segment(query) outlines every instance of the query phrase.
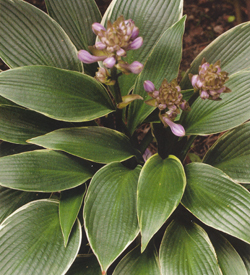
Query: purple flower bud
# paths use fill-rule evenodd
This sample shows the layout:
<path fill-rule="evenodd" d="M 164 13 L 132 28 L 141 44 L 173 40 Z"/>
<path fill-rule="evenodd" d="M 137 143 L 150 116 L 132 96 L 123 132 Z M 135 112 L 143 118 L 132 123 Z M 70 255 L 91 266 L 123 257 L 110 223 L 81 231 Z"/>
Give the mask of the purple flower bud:
<path fill-rule="evenodd" d="M 152 97 L 156 99 L 159 95 L 160 94 L 159 91 L 154 91 L 152 95 Z"/>
<path fill-rule="evenodd" d="M 201 91 L 200 95 L 201 99 L 208 99 L 209 98 L 209 94 L 205 91 Z"/>
<path fill-rule="evenodd" d="M 167 105 L 165 104 L 159 104 L 158 106 L 159 110 L 163 110 L 167 108 Z"/>
<path fill-rule="evenodd" d="M 132 31 L 131 38 L 130 36 L 131 40 L 133 40 L 138 37 L 139 33 L 139 28 L 138 27 L 134 27 Z"/>
<path fill-rule="evenodd" d="M 98 61 L 102 61 L 107 58 L 105 57 L 107 56 L 97 56 L 91 55 L 88 51 L 84 50 L 80 50 L 78 53 L 78 59 L 84 63 L 86 64 L 90 64 Z"/>
<path fill-rule="evenodd" d="M 141 72 L 143 68 L 143 64 L 142 64 L 139 62 L 137 61 L 135 61 L 129 65 L 128 68 L 131 72 L 135 74 L 139 74 Z"/>
<path fill-rule="evenodd" d="M 155 91 L 155 87 L 153 83 L 151 81 L 147 80 L 143 82 L 144 89 L 145 91 L 151 93 L 149 92 L 154 92 Z M 159 92 L 158 93 L 159 95 Z"/>
<path fill-rule="evenodd" d="M 135 50 L 141 47 L 143 43 L 143 39 L 142 37 L 138 37 L 133 41 L 132 42 L 128 47 L 128 50 Z"/>
<path fill-rule="evenodd" d="M 199 76 L 197 75 L 193 75 L 191 81 L 193 87 L 195 87 L 199 78 Z"/>
<path fill-rule="evenodd" d="M 162 117 L 164 121 L 170 128 L 173 134 L 180 137 L 185 136 L 185 130 L 183 126 L 179 124 L 177 124 L 172 121 L 168 118 L 163 116 L 164 117 Z"/>
<path fill-rule="evenodd" d="M 207 70 L 210 65 L 208 62 L 205 62 L 205 63 L 201 65 L 199 72 L 199 74 L 202 73 L 200 74 L 204 74 Z"/>
<path fill-rule="evenodd" d="M 121 48 L 115 53 L 119 56 L 125 56 L 126 55 L 126 51 L 123 49 Z"/>
<path fill-rule="evenodd" d="M 99 23 L 93 23 L 92 25 L 92 29 L 95 34 L 98 35 L 98 33 L 102 30 L 106 31 L 105 27 L 103 26 Z"/>
<path fill-rule="evenodd" d="M 111 68 L 115 65 L 116 61 L 116 60 L 113 56 L 111 57 L 106 58 L 103 62 L 103 65 L 108 68 Z"/>
<path fill-rule="evenodd" d="M 95 45 L 96 49 L 100 50 L 104 50 L 106 48 L 106 44 L 103 43 L 99 41 L 95 43 Z"/>

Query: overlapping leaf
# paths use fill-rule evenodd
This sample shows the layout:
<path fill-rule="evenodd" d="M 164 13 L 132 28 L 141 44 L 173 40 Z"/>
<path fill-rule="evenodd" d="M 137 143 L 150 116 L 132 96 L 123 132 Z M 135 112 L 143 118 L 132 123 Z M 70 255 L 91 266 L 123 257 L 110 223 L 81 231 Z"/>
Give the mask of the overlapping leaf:
<path fill-rule="evenodd" d="M 139 246 L 134 249 L 127 254 L 118 264 L 115 269 L 113 275 L 152 275 L 161 275 L 158 261 L 158 257 L 156 249 L 151 245 L 142 253 L 140 252 L 140 248 Z"/>
<path fill-rule="evenodd" d="M 61 194 L 59 206 L 59 214 L 60 224 L 62 231 L 64 239 L 64 243 L 66 247 L 72 228 L 77 218 L 77 216 L 80 210 L 85 192 L 85 187 L 86 186 L 82 185 L 78 187 L 68 190 L 61 192 Z"/>
<path fill-rule="evenodd" d="M 232 178 L 237 181 L 241 183 L 250 183 L 250 122 L 244 124 L 225 134 L 220 138 L 217 141 L 209 150 L 205 156 L 203 162 L 207 163 L 220 169 Z"/>
<path fill-rule="evenodd" d="M 13 212 L 23 205 L 31 201 L 36 200 L 40 198 L 45 198 L 49 196 L 49 194 L 45 194 L 30 192 L 24 192 L 7 188 L 0 186 L 0 223 L 6 218 Z"/>
<path fill-rule="evenodd" d="M 186 181 L 184 170 L 180 161 L 175 156 L 170 156 L 164 160 L 157 154 L 148 159 L 141 172 L 138 183 L 137 206 L 138 218 L 142 236 L 142 251 L 143 251 L 154 234 L 158 231 L 178 205 L 184 192 Z"/>
<path fill-rule="evenodd" d="M 250 69 L 240 71 L 232 75 L 228 81 L 226 82 L 226 86 L 230 88 L 233 91 L 231 93 L 223 94 L 221 96 L 222 100 L 218 101 L 207 100 L 203 100 L 199 98 L 192 105 L 191 111 L 185 116 L 183 123 L 187 135 L 205 135 L 222 132 L 233 128 L 241 124 L 250 118 L 250 107 L 249 109 L 250 101 Z"/>
<path fill-rule="evenodd" d="M 187 89 L 192 87 L 188 75 L 189 73 L 196 74 L 198 73 L 198 68 L 203 58 L 210 63 L 214 63 L 218 60 L 221 60 L 221 64 L 222 70 L 227 71 L 230 75 L 243 69 L 250 67 L 250 59 L 246 58 L 250 50 L 250 38 L 249 34 L 250 30 L 250 22 L 245 22 L 247 23 L 240 24 L 221 35 L 210 44 L 196 57 L 192 63 L 190 68 L 185 75 L 181 83 L 182 89 Z"/>
<path fill-rule="evenodd" d="M 84 223 L 87 236 L 92 249 L 95 254 L 96 255 L 104 273 L 110 265 L 126 248 L 135 238 L 139 232 L 136 210 L 136 195 L 137 183 L 140 171 L 140 167 L 139 166 L 132 170 L 129 169 L 119 163 L 111 163 L 100 169 L 94 176 L 89 186 L 85 200 L 84 211 Z"/>
<path fill-rule="evenodd" d="M 109 96 L 104 86 L 91 77 L 81 73 L 64 70 L 52 67 L 42 66 L 28 66 L 24 67 L 8 70 L 0 74 L 0 95 L 18 104 L 30 109 L 34 110 L 47 116 L 58 120 L 80 122 L 93 120 L 94 119 L 106 115 L 114 110 L 114 107 Z"/>
<path fill-rule="evenodd" d="M 14 67 L 32 65 L 43 65 L 52 66 L 60 68 L 78 71 L 82 71 L 82 65 L 77 56 L 77 51 L 67 35 L 57 22 L 51 19 L 47 14 L 26 2 L 19 0 L 1 0 L 0 3 L 1 8 L 0 11 L 1 24 L 0 35 L 1 39 L 0 56 L 6 64 L 12 68 Z"/>
<path fill-rule="evenodd" d="M 223 273 L 223 275 L 228 275 L 235 274 L 248 275 L 248 273 L 245 266 L 243 261 L 237 252 L 227 239 L 222 236 L 223 235 L 217 234 L 209 235 L 209 236 L 215 249 L 218 259 L 219 265 Z"/>
<path fill-rule="evenodd" d="M 206 232 L 199 226 L 195 222 L 190 222 L 185 224 L 175 219 L 168 227 L 164 235 L 160 248 L 160 263 L 162 274 L 174 275 L 179 274 L 187 274 L 191 275 L 202 274 L 207 274 L 222 275 L 222 273 L 217 262 L 217 259 L 215 251 L 210 241 Z"/>
<path fill-rule="evenodd" d="M 127 61 L 131 63 L 136 60 L 144 63 L 155 44 L 166 30 L 181 18 L 183 9 L 183 0 L 178 0 L 174 1 L 170 0 L 137 0 L 139 1 L 129 0 L 125 1 L 121 0 L 113 0 L 106 12 L 102 20 L 103 25 L 108 19 L 113 22 L 121 15 L 123 15 L 125 19 L 132 19 L 140 30 L 139 35 L 143 37 L 144 42 L 142 47 L 135 51 L 129 51 Z M 130 74 L 129 76 L 123 76 L 119 78 L 120 88 L 121 86 L 122 95 L 126 95 L 133 85 L 137 75 Z"/>
<path fill-rule="evenodd" d="M 143 88 L 143 83 L 146 79 L 152 81 L 158 90 L 164 78 L 166 78 L 169 82 L 178 76 L 179 65 L 181 60 L 182 48 L 182 38 L 185 26 L 185 17 L 184 17 L 176 23 L 172 27 L 165 31 L 153 49 L 148 58 L 145 64 L 145 66 L 142 72 L 137 79 L 134 90 L 134 94 L 138 94 L 146 100 L 151 98 Z M 138 101 L 138 100 L 131 103 L 129 107 L 128 120 L 128 126 L 132 134 L 135 129 L 154 109 L 154 107 L 148 105 L 143 101 Z"/>
<path fill-rule="evenodd" d="M 250 193 L 243 187 L 241 185 L 234 182 L 225 174 L 220 170 L 209 165 L 201 163 L 193 163 L 186 166 L 187 186 L 182 201 L 183 205 L 194 215 L 204 223 L 216 229 L 238 238 L 246 242 L 250 243 L 250 236 L 249 232 L 250 222 L 249 215 L 250 217 Z"/>
<path fill-rule="evenodd" d="M 35 144 L 40 145 L 47 148 L 64 151 L 68 153 L 94 162 L 103 163 L 108 163 L 116 161 L 122 161 L 130 158 L 138 153 L 132 146 L 128 138 L 123 134 L 117 131 L 107 128 L 96 126 L 92 126 L 88 127 L 79 127 L 60 129 L 39 137 L 29 140 L 29 142 Z"/>
<path fill-rule="evenodd" d="M 75 1 L 67 0 L 62 1 L 54 0 L 45 0 L 46 5 L 49 15 L 59 23 L 62 27 L 78 50 L 83 49 L 88 50 L 88 46 L 93 45 L 96 37 L 92 30 L 92 23 L 101 21 L 101 15 L 95 1 L 93 0 L 84 1 L 80 0 Z M 93 72 L 97 71 L 97 63 L 93 64 L 83 64 L 87 72 Z"/>
<path fill-rule="evenodd" d="M 51 119 L 33 111 L 22 108 L 21 107 L 13 106 L 0 105 L 0 139 L 3 140 L 14 143 L 23 144 L 27 144 L 26 140 L 37 136 L 42 135 L 58 128 L 61 123 L 57 123 L 59 122 Z"/>
<path fill-rule="evenodd" d="M 68 245 L 65 249 L 59 221 L 58 212 L 58 202 L 50 200 L 39 200 L 27 204 L 17 210 L 0 225 L 0 265 L 1 273 L 6 275 L 21 274 L 31 275 L 38 274 L 53 274 L 58 275 L 65 274 L 73 262 L 77 255 L 81 242 L 81 227 L 78 220 L 72 231 Z"/>
<path fill-rule="evenodd" d="M 74 158 L 63 153 L 44 149 L 46 150 L 39 150 L 17 154 L 0 158 L 0 185 L 14 189 L 26 191 L 50 192 L 59 191 L 72 188 L 85 182 L 92 177 L 93 173 L 90 163 L 81 162 Z"/>

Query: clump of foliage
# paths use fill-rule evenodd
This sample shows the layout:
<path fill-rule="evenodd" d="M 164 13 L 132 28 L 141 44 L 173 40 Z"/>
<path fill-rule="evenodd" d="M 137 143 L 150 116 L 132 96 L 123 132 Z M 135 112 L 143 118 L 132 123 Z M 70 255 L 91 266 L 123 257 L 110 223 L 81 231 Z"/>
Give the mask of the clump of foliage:
<path fill-rule="evenodd" d="M 0 56 L 10 69 L 0 73 L 0 209 L 0 273 L 4 275 L 65 274 L 111 274 L 116 275 L 177 274 L 250 274 L 250 194 L 248 190 L 250 181 L 250 106 L 250 22 L 244 23 L 233 28 L 217 38 L 196 57 L 179 84 L 177 79 L 182 53 L 182 41 L 186 16 L 182 16 L 183 0 L 113 0 L 102 19 L 94 0 L 45 0 L 48 14 L 21 0 L 0 0 L 2 21 L 0 31 L 1 41 Z M 185 160 L 196 136 L 203 135 L 225 132 L 208 151 L 202 160 L 185 165 Z M 144 123 L 150 123 L 150 130 L 141 140 L 138 136 L 138 128 Z M 148 147 L 154 138 L 159 152 L 148 157 Z"/>

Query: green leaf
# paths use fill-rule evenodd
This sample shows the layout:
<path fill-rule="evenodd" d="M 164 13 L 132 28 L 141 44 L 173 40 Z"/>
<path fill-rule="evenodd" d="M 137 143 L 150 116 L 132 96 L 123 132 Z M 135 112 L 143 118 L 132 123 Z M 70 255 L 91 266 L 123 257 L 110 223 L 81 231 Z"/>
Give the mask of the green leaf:
<path fill-rule="evenodd" d="M 179 274 L 186 274 L 190 275 L 205 274 L 222 275 L 217 260 L 216 254 L 211 242 L 210 241 L 206 232 L 200 226 L 193 222 L 185 223 L 180 221 L 174 220 L 167 228 L 160 247 L 160 263 L 162 274 L 174 275 Z"/>
<path fill-rule="evenodd" d="M 133 170 L 131 170 L 119 163 L 111 163 L 100 169 L 93 177 L 89 186 L 85 200 L 84 211 L 84 220 L 85 230 L 91 247 L 98 259 L 104 273 L 110 265 L 128 246 L 135 238 L 138 234 L 139 230 L 136 212 L 136 195 L 137 183 L 140 171 L 140 167 L 139 166 Z"/>
<path fill-rule="evenodd" d="M 136 60 L 144 63 L 155 44 L 160 38 L 162 34 L 182 17 L 183 7 L 183 0 L 178 0 L 174 1 L 170 0 L 146 0 L 148 1 L 140 0 L 135 1 L 133 0 L 113 0 L 112 2 L 106 11 L 102 20 L 102 25 L 109 19 L 112 23 L 121 15 L 123 15 L 125 19 L 132 19 L 140 31 L 139 36 L 142 36 L 144 41 L 143 46 L 137 50 L 132 50 L 128 52 L 126 60 L 130 63 Z M 129 75 L 125 75 L 119 78 L 119 82 L 121 89 L 122 95 L 126 95 L 134 84 L 137 75 L 131 74 Z"/>
<path fill-rule="evenodd" d="M 232 242 L 232 244 L 237 251 L 238 253 L 241 257 L 243 261 L 248 272 L 249 275 L 250 273 L 250 245 L 246 243 L 234 238 L 229 238 L 231 244 Z"/>
<path fill-rule="evenodd" d="M 12 106 L 0 105 L 0 139 L 3 140 L 14 143 L 23 144 L 27 144 L 26 141 L 28 139 L 45 134 L 49 132 L 58 128 L 60 124 L 55 120 L 53 120 L 33 111 L 25 109 L 20 107 Z"/>
<path fill-rule="evenodd" d="M 123 161 L 132 157 L 138 153 L 132 146 L 128 138 L 123 134 L 117 131 L 108 128 L 96 126 L 88 127 L 76 127 L 60 129 L 39 137 L 27 141 L 34 144 L 40 145 L 47 148 L 64 151 L 68 153 L 94 162 L 103 163 L 108 163 L 116 161 Z"/>
<path fill-rule="evenodd" d="M 27 66 L 24 67 L 8 70 L 0 74 L 0 95 L 20 105 L 43 114 L 54 119 L 72 122 L 78 122 L 89 121 L 100 117 L 106 115 L 115 109 L 103 85 L 91 77 L 78 72 L 74 72 L 46 66 Z"/>
<path fill-rule="evenodd" d="M 209 236 L 215 249 L 218 259 L 219 265 L 224 275 L 240 274 L 241 275 L 248 275 L 248 273 L 245 266 L 243 261 L 237 252 L 228 240 L 221 235 L 219 234 L 209 234 Z"/>
<path fill-rule="evenodd" d="M 249 109 L 250 101 L 250 70 L 244 70 L 234 74 L 230 78 L 225 85 L 233 91 L 231 93 L 223 94 L 221 96 L 222 100 L 218 101 L 207 100 L 203 100 L 199 98 L 192 104 L 191 111 L 187 113 L 183 121 L 183 125 L 186 131 L 186 135 L 207 135 L 224 131 L 231 129 L 241 124 L 250 118 L 250 107 Z"/>
<path fill-rule="evenodd" d="M 45 0 L 46 5 L 49 15 L 59 23 L 62 27 L 78 50 L 83 49 L 88 50 L 88 46 L 92 46 L 95 42 L 96 35 L 92 32 L 92 23 L 101 21 L 101 15 L 99 10 L 94 0 L 83 1 L 81 0 L 74 1 L 68 0 L 61 1 L 55 0 Z M 84 67 L 86 67 L 87 71 L 97 71 L 97 63 L 93 64 L 84 64 Z"/>
<path fill-rule="evenodd" d="M 0 10 L 1 26 L 0 33 L 1 41 L 0 56 L 9 67 L 14 67 L 32 65 L 44 65 L 51 66 L 78 71 L 82 71 L 82 65 L 77 56 L 77 50 L 59 24 L 50 18 L 47 14 L 26 2 L 18 0 L 0 0 L 1 9 Z"/>
<path fill-rule="evenodd" d="M 156 249 L 153 246 L 149 247 L 141 254 L 139 245 L 136 248 L 131 251 L 119 262 L 114 271 L 113 275 L 161 275 L 158 261 L 158 257 Z"/>
<path fill-rule="evenodd" d="M 194 215 L 204 223 L 216 229 L 238 238 L 246 242 L 250 243 L 250 236 L 249 232 L 250 224 L 250 193 L 243 187 L 241 185 L 234 182 L 225 174 L 220 170 L 209 165 L 201 163 L 190 163 L 186 168 L 187 186 L 182 201 L 183 205 Z"/>
<path fill-rule="evenodd" d="M 93 172 L 89 163 L 82 162 L 63 153 L 44 149 L 46 150 L 37 150 L 4 157 L 0 158 L 0 185 L 11 188 L 25 191 L 44 192 L 54 192 L 72 188 L 85 182 L 93 176 Z"/>
<path fill-rule="evenodd" d="M 134 93 L 140 95 L 146 100 L 151 99 L 147 92 L 143 89 L 143 83 L 146 79 L 152 81 L 157 89 L 159 88 L 164 78 L 166 78 L 169 82 L 177 77 L 182 54 L 182 38 L 185 26 L 185 21 L 186 17 L 184 17 L 170 28 L 165 31 L 153 49 L 148 58 L 146 62 L 143 70 L 137 79 L 135 84 Z M 143 101 L 135 101 L 130 104 L 129 108 L 128 119 L 128 127 L 132 133 L 141 122 L 156 108 L 149 106 Z"/>
<path fill-rule="evenodd" d="M 247 23 L 240 24 L 221 35 L 206 47 L 194 60 L 191 65 L 191 67 L 186 73 L 180 85 L 185 89 L 192 88 L 192 86 L 188 76 L 189 73 L 196 74 L 198 73 L 198 68 L 202 60 L 205 56 L 207 62 L 211 63 L 215 63 L 217 60 L 221 60 L 221 66 L 222 70 L 228 72 L 230 75 L 243 69 L 250 67 L 250 59 L 246 58 L 250 50 L 250 38 L 249 34 L 250 30 L 250 22 L 245 22 Z"/>
<path fill-rule="evenodd" d="M 48 197 L 50 195 L 48 194 L 34 193 L 28 192 L 24 192 L 7 188 L 0 186 L 0 223 L 6 218 L 13 212 L 20 207 L 28 202 L 42 198 Z"/>
<path fill-rule="evenodd" d="M 51 274 L 58 275 L 65 274 L 75 259 L 81 243 L 81 227 L 79 221 L 75 224 L 67 247 L 65 249 L 59 223 L 58 210 L 58 202 L 50 200 L 39 200 L 27 204 L 17 210 L 2 223 L 0 227 L 0 265 L 1 273 L 7 275 L 23 274 L 27 275 L 42 274 Z"/>
<path fill-rule="evenodd" d="M 70 268 L 66 274 L 67 275 L 102 275 L 100 267 L 98 262 L 95 256 L 93 254 L 91 255 L 78 255 L 72 266 Z"/>
<path fill-rule="evenodd" d="M 176 208 L 181 200 L 186 184 L 185 172 L 181 163 L 175 156 L 170 156 L 166 159 L 163 160 L 158 154 L 156 154 L 148 159 L 146 163 L 143 167 L 139 178 L 137 196 L 137 209 L 138 217 L 142 238 L 142 244 L 141 249 L 143 252 L 148 243 L 153 236 L 162 226 Z"/>
<path fill-rule="evenodd" d="M 68 242 L 71 231 L 76 220 L 83 201 L 83 199 L 85 192 L 85 187 L 86 186 L 82 185 L 81 186 L 68 190 L 61 192 L 61 196 L 59 206 L 59 216 L 60 224 L 62 231 L 64 239 L 64 243 L 65 247 L 67 246 L 67 242 Z"/>
<path fill-rule="evenodd" d="M 233 179 L 241 183 L 250 183 L 250 171 L 249 167 L 250 159 L 250 122 L 240 125 L 240 126 L 225 134 L 220 138 L 216 142 L 209 150 L 205 156 L 203 162 L 207 163 L 220 169 L 228 175 Z"/>

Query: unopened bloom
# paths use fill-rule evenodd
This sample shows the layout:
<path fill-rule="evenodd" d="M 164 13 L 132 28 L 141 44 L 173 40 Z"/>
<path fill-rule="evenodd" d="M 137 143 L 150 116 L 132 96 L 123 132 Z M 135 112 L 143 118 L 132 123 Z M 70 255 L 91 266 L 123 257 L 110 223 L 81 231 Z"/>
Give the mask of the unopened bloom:
<path fill-rule="evenodd" d="M 165 121 L 163 122 L 169 126 L 173 134 L 180 137 L 185 136 L 185 130 L 183 126 L 179 124 L 174 123 L 173 121 L 166 116 L 162 116 L 162 120 Z"/>
<path fill-rule="evenodd" d="M 170 127 L 172 132 L 177 136 L 185 136 L 185 131 L 182 125 L 173 122 L 177 116 L 180 112 L 180 110 L 188 110 L 189 106 L 187 102 L 183 98 L 180 87 L 175 79 L 168 83 L 166 79 L 164 79 L 158 91 L 152 82 L 148 80 L 144 81 L 143 85 L 145 90 L 152 98 L 152 99 L 146 101 L 146 103 L 159 109 L 159 116 L 164 125 Z"/>
<path fill-rule="evenodd" d="M 91 55 L 88 51 L 84 50 L 80 50 L 78 53 L 78 59 L 84 63 L 89 64 L 99 61 L 102 61 L 106 59 L 106 56 L 97 56 Z"/>
<path fill-rule="evenodd" d="M 221 71 L 220 65 L 220 61 L 215 62 L 214 64 L 210 64 L 204 60 L 203 58 L 202 63 L 199 67 L 199 71 L 198 75 L 193 75 L 191 74 L 189 75 L 192 85 L 195 89 L 195 90 L 199 90 L 200 96 L 203 99 L 207 99 L 218 100 L 222 99 L 220 97 L 221 93 L 227 93 L 232 91 L 224 85 L 225 83 L 228 79 L 228 73 L 224 71 Z"/>
<path fill-rule="evenodd" d="M 138 49 L 142 46 L 143 42 L 143 38 L 138 36 L 139 34 L 139 29 L 135 25 L 134 21 L 130 19 L 126 20 L 121 16 L 112 24 L 109 20 L 107 23 L 107 29 L 99 23 L 93 23 L 92 28 L 93 32 L 98 36 L 98 40 L 94 46 L 90 46 L 89 49 L 93 56 L 86 51 L 82 52 L 81 50 L 78 55 L 78 56 L 81 61 L 88 64 L 93 63 L 99 61 L 103 61 L 103 65 L 107 68 L 111 69 L 115 66 L 119 69 L 121 69 L 121 72 L 126 74 L 131 72 L 137 74 L 141 72 L 143 65 L 137 61 L 136 61 L 131 64 L 129 64 L 121 59 L 126 56 L 128 50 L 134 50 Z"/>

